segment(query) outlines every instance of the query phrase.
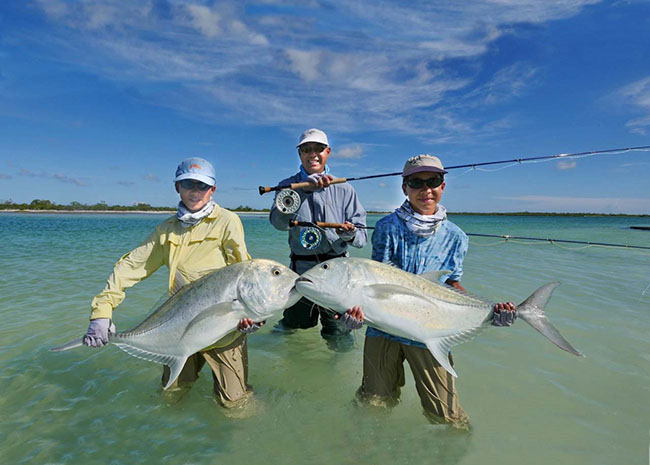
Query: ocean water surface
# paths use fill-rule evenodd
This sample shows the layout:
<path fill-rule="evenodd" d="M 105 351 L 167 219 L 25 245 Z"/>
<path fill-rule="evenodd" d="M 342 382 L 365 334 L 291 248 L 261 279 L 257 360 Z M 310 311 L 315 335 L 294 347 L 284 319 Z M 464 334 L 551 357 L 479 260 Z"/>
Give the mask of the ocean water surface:
<path fill-rule="evenodd" d="M 344 353 L 329 351 L 316 328 L 285 336 L 271 332 L 272 322 L 249 338 L 250 380 L 255 389 L 254 402 L 241 412 L 227 412 L 212 401 L 212 377 L 206 367 L 188 395 L 174 403 L 160 392 L 160 366 L 134 358 L 113 347 L 53 353 L 48 349 L 81 336 L 87 329 L 90 299 L 101 290 L 119 256 L 139 244 L 164 215 L 35 215 L 0 213 L 0 381 L 0 463 L 13 464 L 367 464 L 649 464 L 650 430 L 650 251 L 631 250 L 471 238 L 462 284 L 470 291 L 489 299 L 520 302 L 546 282 L 561 281 L 546 310 L 553 324 L 587 357 L 577 358 L 558 349 L 521 320 L 513 328 L 493 328 L 453 350 L 461 404 L 471 418 L 472 430 L 464 433 L 426 422 L 408 369 L 400 404 L 391 410 L 376 410 L 355 404 L 354 394 L 361 380 L 363 331 L 357 332 L 354 349 Z M 650 225 L 650 218 L 519 216 L 450 216 L 466 232 L 608 242 L 650 246 L 650 231 L 629 230 L 629 225 Z M 114 314 L 118 330 L 127 330 L 141 321 L 166 291 L 166 268 L 128 291 L 127 298 Z M 264 216 L 242 216 L 251 256 L 288 263 L 287 235 L 272 228 Z M 370 257 L 370 245 L 352 255 Z M 380 216 L 370 216 L 370 225 Z"/>

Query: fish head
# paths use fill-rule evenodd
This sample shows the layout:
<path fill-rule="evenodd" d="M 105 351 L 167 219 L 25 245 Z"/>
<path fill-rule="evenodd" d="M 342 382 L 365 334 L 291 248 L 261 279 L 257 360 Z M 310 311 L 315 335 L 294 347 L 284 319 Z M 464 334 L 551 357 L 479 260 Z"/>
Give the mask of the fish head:
<path fill-rule="evenodd" d="M 321 306 L 342 313 L 355 305 L 359 305 L 358 296 L 358 291 L 363 282 L 365 273 L 362 260 L 348 257 L 332 259 L 313 267 L 301 275 L 296 282 L 296 289 L 298 293 Z"/>
<path fill-rule="evenodd" d="M 250 261 L 249 265 L 239 280 L 237 289 L 238 299 L 247 309 L 253 318 L 259 317 L 265 319 L 284 309 L 294 305 L 301 297 L 295 289 L 295 283 L 299 275 L 287 267 L 272 260 L 256 259 Z"/>

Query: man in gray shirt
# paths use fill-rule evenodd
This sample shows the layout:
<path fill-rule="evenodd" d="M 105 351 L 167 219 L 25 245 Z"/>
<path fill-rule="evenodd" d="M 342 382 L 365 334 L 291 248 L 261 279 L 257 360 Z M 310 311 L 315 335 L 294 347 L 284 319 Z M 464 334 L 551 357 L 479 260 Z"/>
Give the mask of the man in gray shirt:
<path fill-rule="evenodd" d="M 297 213 L 286 214 L 277 209 L 274 202 L 270 212 L 270 221 L 277 230 L 289 231 L 288 240 L 291 252 L 291 268 L 298 273 L 302 273 L 319 263 L 340 256 L 347 256 L 347 249 L 349 245 L 360 248 L 366 244 L 367 238 L 366 230 L 357 226 L 366 226 L 366 213 L 359 201 L 353 187 L 349 183 L 331 184 L 332 177 L 326 164 L 331 151 L 326 133 L 318 129 L 308 129 L 301 136 L 297 147 L 301 163 L 300 172 L 280 182 L 281 186 L 307 181 L 314 185 L 297 191 L 301 202 Z M 335 350 L 345 350 L 351 348 L 352 338 L 349 330 L 335 318 L 332 313 L 304 298 L 294 306 L 284 311 L 283 319 L 276 325 L 277 329 L 292 332 L 296 329 L 305 329 L 317 326 L 319 315 L 322 324 L 321 335 L 328 342 L 328 346 Z M 292 220 L 303 222 L 327 222 L 344 224 L 343 228 L 322 230 L 320 243 L 305 245 L 304 235 L 305 227 L 289 227 Z"/>

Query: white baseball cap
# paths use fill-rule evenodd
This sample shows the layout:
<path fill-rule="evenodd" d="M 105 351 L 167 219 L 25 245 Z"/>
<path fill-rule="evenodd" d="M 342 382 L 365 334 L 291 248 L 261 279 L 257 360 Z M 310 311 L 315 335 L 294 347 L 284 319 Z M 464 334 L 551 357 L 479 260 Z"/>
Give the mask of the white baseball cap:
<path fill-rule="evenodd" d="M 302 133 L 300 137 L 298 147 L 304 143 L 313 142 L 319 143 L 324 145 L 329 146 L 327 135 L 322 131 L 315 128 L 311 128 Z"/>

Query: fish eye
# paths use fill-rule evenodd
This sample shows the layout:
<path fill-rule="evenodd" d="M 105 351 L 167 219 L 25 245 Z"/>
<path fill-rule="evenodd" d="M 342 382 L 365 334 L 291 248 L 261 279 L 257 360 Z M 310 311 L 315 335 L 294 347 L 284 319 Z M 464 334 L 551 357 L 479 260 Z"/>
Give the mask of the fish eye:
<path fill-rule="evenodd" d="M 325 271 L 326 270 L 329 268 L 329 265 L 327 264 L 323 264 L 322 267 Z"/>
<path fill-rule="evenodd" d="M 282 272 L 278 269 L 276 268 L 272 270 L 273 275 L 275 276 L 279 276 L 281 273 Z"/>

